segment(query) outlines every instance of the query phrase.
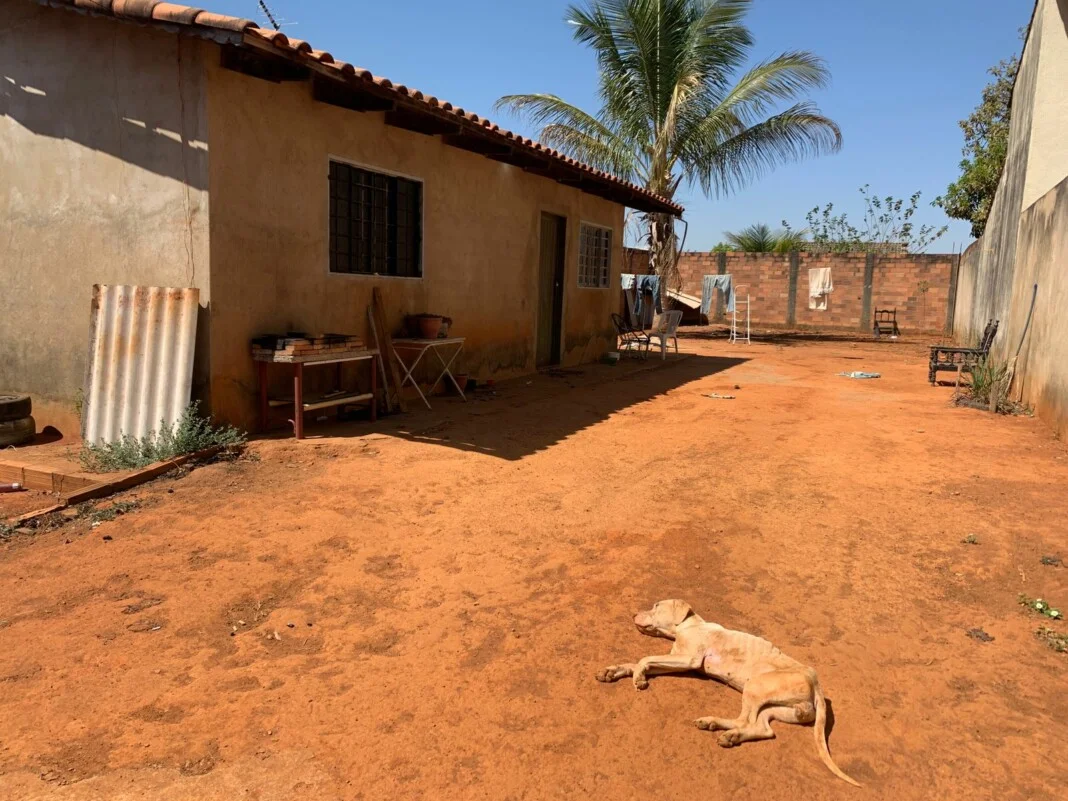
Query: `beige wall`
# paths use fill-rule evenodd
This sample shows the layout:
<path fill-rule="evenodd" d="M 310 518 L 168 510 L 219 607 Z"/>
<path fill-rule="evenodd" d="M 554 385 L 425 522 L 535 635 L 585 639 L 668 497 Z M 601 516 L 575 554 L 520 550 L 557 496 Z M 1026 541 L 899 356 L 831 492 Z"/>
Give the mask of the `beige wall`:
<path fill-rule="evenodd" d="M 32 392 L 38 425 L 52 424 L 76 432 L 75 400 L 84 380 L 91 291 L 94 282 L 200 287 L 203 300 L 209 300 L 209 276 L 206 121 L 203 113 L 201 43 L 138 27 L 42 7 L 19 0 L 1 0 L 0 5 L 0 183 L 0 390 Z"/>
<path fill-rule="evenodd" d="M 1065 32 L 1068 27 L 1068 0 L 1040 0 L 1036 11 L 1034 29 L 1040 33 L 1032 46 L 1039 49 L 1039 53 L 1027 171 L 1023 196 L 1023 209 L 1031 206 L 1068 176 L 1068 36 Z"/>
<path fill-rule="evenodd" d="M 1062 436 L 1068 434 L 1068 210 L 1068 137 L 1065 132 L 1066 88 L 1068 84 L 1068 0 L 1039 0 L 1014 90 L 1008 158 L 984 236 L 965 251 L 960 267 L 954 331 L 963 342 L 975 341 L 989 317 L 1002 321 L 991 353 L 996 360 L 1016 365 L 1012 396 L 1030 406 Z"/>
<path fill-rule="evenodd" d="M 1014 358 L 1019 348 L 1014 395 L 1030 406 L 1063 437 L 1068 435 L 1068 178 L 1026 209 L 1021 218 L 1016 269 L 1013 284 L 1013 294 L 1007 317 L 1002 324 L 1012 336 L 1003 343 L 1006 358 Z M 1030 329 L 1023 335 L 1033 296 L 1035 303 Z"/>
<path fill-rule="evenodd" d="M 618 301 L 623 207 L 472 153 L 446 146 L 441 140 L 387 126 L 381 113 L 356 113 L 314 101 L 308 83 L 273 84 L 221 68 L 215 60 L 207 63 L 208 115 L 211 122 L 212 406 L 218 415 L 242 425 L 253 425 L 255 378 L 249 356 L 249 341 L 255 334 L 293 330 L 313 332 L 364 332 L 372 286 L 381 288 L 391 327 L 399 326 L 405 314 L 429 311 L 453 317 L 455 334 L 468 337 L 463 367 L 476 378 L 503 377 L 534 371 L 540 217 L 542 210 L 568 217 L 567 268 L 564 308 L 564 365 L 597 359 L 612 341 L 610 315 Z M 329 274 L 328 269 L 328 165 L 330 157 L 424 181 L 423 279 L 405 279 Z M 613 276 L 607 289 L 580 289 L 577 285 L 577 237 L 580 219 L 614 228 Z"/>

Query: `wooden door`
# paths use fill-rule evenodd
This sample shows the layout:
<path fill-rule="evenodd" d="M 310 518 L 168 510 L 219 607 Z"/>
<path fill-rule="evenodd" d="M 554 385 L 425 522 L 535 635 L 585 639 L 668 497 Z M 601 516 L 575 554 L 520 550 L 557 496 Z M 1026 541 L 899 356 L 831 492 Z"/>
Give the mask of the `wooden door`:
<path fill-rule="evenodd" d="M 561 347 L 567 223 L 566 218 L 544 212 L 541 217 L 539 285 L 536 362 L 538 367 L 554 365 L 560 363 Z"/>

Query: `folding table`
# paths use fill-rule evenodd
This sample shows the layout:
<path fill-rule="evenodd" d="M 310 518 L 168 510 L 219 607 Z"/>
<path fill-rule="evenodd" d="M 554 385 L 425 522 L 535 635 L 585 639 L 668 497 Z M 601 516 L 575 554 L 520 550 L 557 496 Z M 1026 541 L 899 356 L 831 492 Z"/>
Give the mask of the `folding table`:
<path fill-rule="evenodd" d="M 465 337 L 448 337 L 434 339 L 403 338 L 392 340 L 393 348 L 396 359 L 404 374 L 400 384 L 402 389 L 406 382 L 412 385 L 428 408 L 432 408 L 426 397 L 413 377 L 413 373 L 427 351 L 434 353 L 443 369 L 431 385 L 427 395 L 432 394 L 440 382 L 447 377 L 465 402 L 467 398 L 449 369 L 464 348 Z M 414 355 L 414 359 L 407 363 L 401 352 Z M 442 349 L 447 352 L 454 347 L 446 362 L 441 353 Z"/>

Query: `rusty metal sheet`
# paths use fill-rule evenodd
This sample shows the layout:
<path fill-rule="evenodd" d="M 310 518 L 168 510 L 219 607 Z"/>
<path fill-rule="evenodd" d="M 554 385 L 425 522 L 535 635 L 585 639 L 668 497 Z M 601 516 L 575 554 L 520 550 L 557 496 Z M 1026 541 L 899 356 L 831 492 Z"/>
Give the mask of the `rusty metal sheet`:
<path fill-rule="evenodd" d="M 93 285 L 88 359 L 82 415 L 82 435 L 86 442 L 113 442 L 125 435 L 141 437 L 150 432 L 175 423 L 190 401 L 199 294 L 199 289 Z"/>

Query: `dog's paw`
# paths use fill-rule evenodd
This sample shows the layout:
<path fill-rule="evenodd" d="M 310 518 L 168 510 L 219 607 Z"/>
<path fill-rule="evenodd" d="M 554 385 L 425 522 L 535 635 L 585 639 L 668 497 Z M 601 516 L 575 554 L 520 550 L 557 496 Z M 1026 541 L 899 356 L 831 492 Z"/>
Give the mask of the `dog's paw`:
<path fill-rule="evenodd" d="M 598 682 L 607 683 L 611 683 L 617 681 L 619 677 L 619 672 L 617 666 L 609 666 L 599 671 L 595 674 L 595 678 Z"/>
<path fill-rule="evenodd" d="M 741 732 L 737 730 L 732 730 L 723 733 L 718 739 L 718 744 L 724 748 L 730 748 L 738 745 L 741 741 Z"/>
<path fill-rule="evenodd" d="M 646 689 L 650 686 L 648 680 L 643 677 L 635 677 L 633 681 L 634 686 L 636 690 L 641 691 Z"/>

